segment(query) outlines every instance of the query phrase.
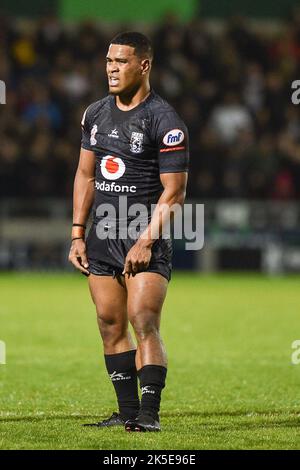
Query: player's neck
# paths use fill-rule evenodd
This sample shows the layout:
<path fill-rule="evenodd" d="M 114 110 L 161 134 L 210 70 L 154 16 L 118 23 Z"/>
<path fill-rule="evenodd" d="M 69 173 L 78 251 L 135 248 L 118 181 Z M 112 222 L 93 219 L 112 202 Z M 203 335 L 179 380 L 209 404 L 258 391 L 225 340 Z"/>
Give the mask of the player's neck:
<path fill-rule="evenodd" d="M 149 83 L 145 83 L 145 84 L 136 91 L 135 90 L 132 94 L 122 95 L 118 95 L 117 94 L 115 103 L 118 108 L 123 111 L 128 111 L 136 107 L 148 97 L 151 91 L 150 85 Z"/>

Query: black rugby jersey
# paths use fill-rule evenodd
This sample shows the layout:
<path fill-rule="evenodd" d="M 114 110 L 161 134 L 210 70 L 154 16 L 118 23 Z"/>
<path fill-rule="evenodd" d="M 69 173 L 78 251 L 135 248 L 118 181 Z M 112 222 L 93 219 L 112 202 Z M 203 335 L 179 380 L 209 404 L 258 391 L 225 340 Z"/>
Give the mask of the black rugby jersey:
<path fill-rule="evenodd" d="M 189 152 L 188 147 L 188 132 L 186 126 L 171 106 L 152 90 L 147 98 L 132 110 L 122 111 L 115 105 L 115 97 L 110 95 L 90 105 L 85 112 L 82 119 L 82 148 L 93 151 L 96 156 L 96 170 L 94 211 L 100 204 L 107 203 L 113 204 L 118 214 L 118 201 L 120 196 L 127 196 L 128 206 L 134 203 L 142 203 L 149 209 L 152 204 L 156 204 L 163 190 L 160 180 L 160 173 L 183 172 L 188 171 Z"/>

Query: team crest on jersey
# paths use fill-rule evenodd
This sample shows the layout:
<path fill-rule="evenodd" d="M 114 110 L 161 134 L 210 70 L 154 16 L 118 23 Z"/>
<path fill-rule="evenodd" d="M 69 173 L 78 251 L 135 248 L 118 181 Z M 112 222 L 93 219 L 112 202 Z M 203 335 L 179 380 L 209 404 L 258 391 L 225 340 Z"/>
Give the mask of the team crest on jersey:
<path fill-rule="evenodd" d="M 132 131 L 130 143 L 130 148 L 131 152 L 136 153 L 141 153 L 143 150 L 143 137 L 144 137 L 143 133 L 133 132 Z"/>

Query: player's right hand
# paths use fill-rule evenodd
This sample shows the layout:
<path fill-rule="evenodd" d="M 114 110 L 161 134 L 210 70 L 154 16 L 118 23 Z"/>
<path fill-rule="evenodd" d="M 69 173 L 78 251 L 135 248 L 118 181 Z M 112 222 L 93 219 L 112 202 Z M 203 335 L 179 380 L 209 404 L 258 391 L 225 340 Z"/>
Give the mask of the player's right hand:
<path fill-rule="evenodd" d="M 90 274 L 87 268 L 89 267 L 86 254 L 86 245 L 84 240 L 82 239 L 77 239 L 72 242 L 68 259 L 74 265 L 76 269 L 80 270 L 84 274 L 88 275 Z"/>

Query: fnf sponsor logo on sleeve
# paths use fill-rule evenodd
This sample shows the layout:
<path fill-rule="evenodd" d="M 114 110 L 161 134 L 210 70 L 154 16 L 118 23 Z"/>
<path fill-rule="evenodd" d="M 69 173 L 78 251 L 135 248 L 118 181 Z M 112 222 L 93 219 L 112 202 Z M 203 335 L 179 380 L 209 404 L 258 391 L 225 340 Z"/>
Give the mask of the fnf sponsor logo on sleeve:
<path fill-rule="evenodd" d="M 163 143 L 167 146 L 174 146 L 179 144 L 182 143 L 185 137 L 184 132 L 179 129 L 174 129 L 166 133 L 163 139 Z"/>

